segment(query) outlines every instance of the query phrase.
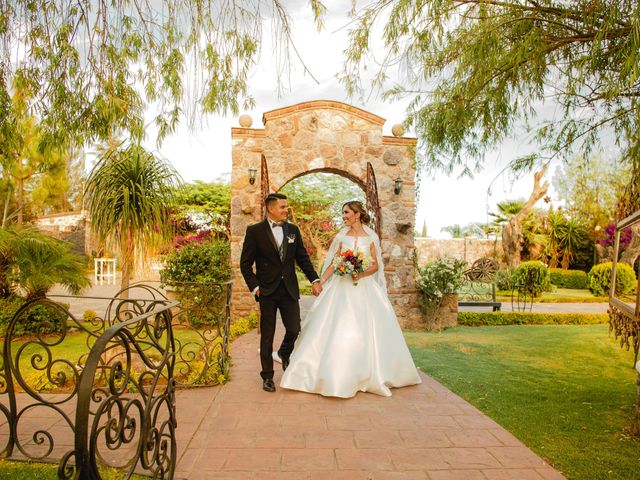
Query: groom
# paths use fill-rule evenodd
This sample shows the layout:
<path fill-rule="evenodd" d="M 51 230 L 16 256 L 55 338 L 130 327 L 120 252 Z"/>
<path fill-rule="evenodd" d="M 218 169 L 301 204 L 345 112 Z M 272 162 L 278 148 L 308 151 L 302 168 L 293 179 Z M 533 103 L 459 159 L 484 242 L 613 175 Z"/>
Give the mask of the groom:
<path fill-rule="evenodd" d="M 247 285 L 260 305 L 260 341 L 261 373 L 264 391 L 275 392 L 273 361 L 273 342 L 276 325 L 276 311 L 279 309 L 286 332 L 277 354 L 282 360 L 283 369 L 287 368 L 294 344 L 300 330 L 299 288 L 295 270 L 296 261 L 312 285 L 313 294 L 318 296 L 322 289 L 319 277 L 314 269 L 303 243 L 299 229 L 294 225 L 286 221 L 288 216 L 288 204 L 286 195 L 271 193 L 264 199 L 268 218 L 247 228 L 240 260 L 240 269 Z M 256 266 L 255 274 L 253 268 L 254 262 Z"/>

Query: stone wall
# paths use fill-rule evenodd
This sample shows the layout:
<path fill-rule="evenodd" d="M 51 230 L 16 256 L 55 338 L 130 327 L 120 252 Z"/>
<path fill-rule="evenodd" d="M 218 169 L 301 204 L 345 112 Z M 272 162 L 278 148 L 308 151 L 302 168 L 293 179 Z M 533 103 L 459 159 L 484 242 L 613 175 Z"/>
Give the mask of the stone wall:
<path fill-rule="evenodd" d="M 415 215 L 414 164 L 415 139 L 383 136 L 382 129 L 385 120 L 373 114 L 343 103 L 331 101 L 312 101 L 268 112 L 263 115 L 264 129 L 240 128 L 232 128 L 232 196 L 231 213 L 232 261 L 235 271 L 233 305 L 233 315 L 244 315 L 257 308 L 239 272 L 239 261 L 242 243 L 247 226 L 262 220 L 262 203 L 264 194 L 277 191 L 294 178 L 313 172 L 328 172 L 343 175 L 365 188 L 367 181 L 367 165 L 371 164 L 376 176 L 378 201 L 381 207 L 381 239 L 390 297 L 402 325 L 416 322 L 420 317 L 412 268 L 413 224 Z M 399 194 L 394 193 L 395 178 L 402 178 L 403 186 Z M 249 168 L 257 171 L 255 184 L 249 183 Z M 263 178 L 264 166 L 269 173 Z"/>
<path fill-rule="evenodd" d="M 90 231 L 89 224 L 88 212 L 83 210 L 76 212 L 68 212 L 43 216 L 37 219 L 35 223 L 37 229 L 43 233 L 73 243 L 72 252 L 79 254 L 91 255 L 92 250 L 96 250 L 96 243 Z"/>
<path fill-rule="evenodd" d="M 440 257 L 446 256 L 464 260 L 470 264 L 479 258 L 486 257 L 494 258 L 501 262 L 502 260 L 502 240 L 486 239 L 468 238 L 458 239 L 437 239 L 417 237 L 415 243 L 418 259 L 418 264 L 423 265 Z"/>

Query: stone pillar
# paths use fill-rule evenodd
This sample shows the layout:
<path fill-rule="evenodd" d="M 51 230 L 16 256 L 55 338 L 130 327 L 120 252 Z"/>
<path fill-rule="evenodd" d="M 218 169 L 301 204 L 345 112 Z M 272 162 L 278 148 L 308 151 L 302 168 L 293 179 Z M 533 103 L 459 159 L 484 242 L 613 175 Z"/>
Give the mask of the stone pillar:
<path fill-rule="evenodd" d="M 233 272 L 232 315 L 233 320 L 257 310 L 257 305 L 240 272 L 239 265 L 243 242 L 247 226 L 260 221 L 262 216 L 261 171 L 262 140 L 264 136 L 264 130 L 247 128 L 232 128 L 232 165 L 231 188 L 231 256 Z M 254 168 L 257 172 L 255 181 L 252 185 L 249 180 L 249 168 Z"/>

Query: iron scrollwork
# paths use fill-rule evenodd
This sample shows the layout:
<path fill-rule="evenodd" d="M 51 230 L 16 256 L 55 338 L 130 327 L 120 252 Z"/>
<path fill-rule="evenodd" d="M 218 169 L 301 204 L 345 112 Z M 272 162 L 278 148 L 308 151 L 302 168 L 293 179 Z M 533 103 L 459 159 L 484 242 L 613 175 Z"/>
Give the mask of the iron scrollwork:
<path fill-rule="evenodd" d="M 496 275 L 499 269 L 499 265 L 497 261 L 493 259 L 484 257 L 474 261 L 470 268 L 463 272 L 463 283 L 458 292 L 459 305 L 468 306 L 490 306 L 494 311 L 500 309 L 500 304 L 496 299 Z"/>
<path fill-rule="evenodd" d="M 172 326 L 174 333 L 176 355 L 174 376 L 177 387 L 188 387 L 209 386 L 221 383 L 228 377 L 229 367 L 229 337 L 232 282 L 214 283 L 181 282 L 165 284 L 181 303 L 172 309 Z M 108 315 L 114 323 L 144 313 L 144 306 L 129 300 L 121 300 L 108 305 L 109 312 L 114 310 L 112 315 Z M 168 300 L 161 291 L 146 284 L 134 284 L 118 293 L 118 297 L 124 294 L 134 297 L 150 297 L 156 300 Z"/>
<path fill-rule="evenodd" d="M 141 469 L 155 478 L 172 478 L 176 462 L 175 427 L 175 388 L 218 383 L 229 372 L 230 283 L 183 286 L 184 304 L 170 300 L 158 289 L 145 284 L 134 284 L 111 298 L 96 299 L 108 303 L 103 319 L 97 316 L 81 320 L 73 316 L 67 305 L 44 298 L 25 303 L 15 314 L 5 332 L 0 359 L 0 419 L 0 432 L 5 443 L 0 446 L 0 458 L 39 460 L 49 462 L 59 459 L 58 478 L 100 478 L 99 465 L 107 465 L 125 470 L 127 478 Z M 39 322 L 31 336 L 21 336 L 18 329 L 37 318 Z M 83 351 L 76 360 L 70 359 L 69 348 Z M 69 439 L 73 439 L 73 449 L 69 449 Z M 206 325 L 194 325 L 197 319 Z M 63 297 L 72 301 L 79 297 Z"/>

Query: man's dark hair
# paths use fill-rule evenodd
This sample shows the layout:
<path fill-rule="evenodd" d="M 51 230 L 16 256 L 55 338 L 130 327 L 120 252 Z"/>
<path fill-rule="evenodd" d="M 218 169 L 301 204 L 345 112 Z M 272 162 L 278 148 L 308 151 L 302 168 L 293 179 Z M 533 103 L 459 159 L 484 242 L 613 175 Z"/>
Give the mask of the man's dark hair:
<path fill-rule="evenodd" d="M 268 207 L 279 199 L 287 200 L 287 196 L 283 194 L 277 193 L 270 193 L 265 199 L 265 205 L 268 209 Z"/>

